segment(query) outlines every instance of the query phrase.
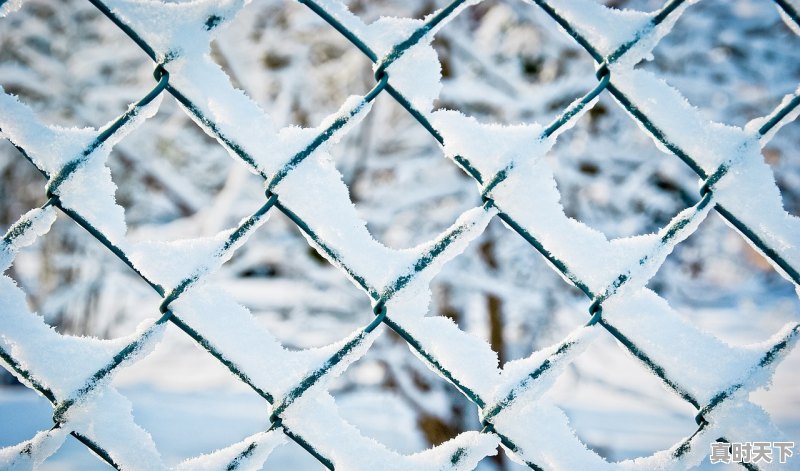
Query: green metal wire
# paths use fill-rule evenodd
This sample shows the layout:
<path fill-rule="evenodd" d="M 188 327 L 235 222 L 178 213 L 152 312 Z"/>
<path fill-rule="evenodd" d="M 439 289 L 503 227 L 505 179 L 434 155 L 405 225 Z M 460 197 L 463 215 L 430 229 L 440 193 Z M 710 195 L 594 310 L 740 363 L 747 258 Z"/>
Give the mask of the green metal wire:
<path fill-rule="evenodd" d="M 62 207 L 56 193 L 59 186 L 86 161 L 92 152 L 134 117 L 140 108 L 147 105 L 162 91 L 166 89 L 173 93 L 180 101 L 199 114 L 199 109 L 175 89 L 168 85 L 169 75 L 162 64 L 158 64 L 154 76 L 159 82 L 156 88 L 116 121 L 94 141 L 80 156 L 65 167 L 56 178 L 57 185 L 47 185 L 51 203 L 64 211 L 122 259 L 164 297 L 164 289 L 146 279 L 124 253 L 114 245 L 93 226 L 76 212 Z M 273 205 L 277 205 L 277 196 L 272 191 L 286 175 L 351 119 L 360 112 L 364 105 L 374 99 L 383 90 L 389 78 L 385 74 L 376 87 L 365 96 L 362 102 L 347 115 L 336 120 L 310 143 L 305 149 L 297 154 L 278 172 L 270 178 L 267 188 L 268 203 L 244 224 L 251 226 L 254 218 L 267 212 Z M 160 307 L 163 316 L 156 324 L 172 321 L 220 360 L 230 369 L 269 401 L 273 403 L 273 398 L 254 386 L 243 372 L 232 362 L 224 359 L 224 355 L 212 348 L 210 343 L 169 311 L 168 305 L 179 297 L 190 285 L 195 283 L 200 276 L 195 275 L 183 281 L 166 296 Z M 387 315 L 384 307 L 380 313 L 364 330 L 361 335 L 349 342 L 332 357 L 325 365 L 303 381 L 293 391 L 275 410 L 272 416 L 273 421 L 279 421 L 279 414 L 360 343 Z M 127 346 L 115 356 L 111 363 L 93 375 L 84 387 L 77 391 L 73 397 L 62 402 L 56 406 L 53 420 L 60 424 L 68 409 L 97 386 L 100 381 L 130 357 L 146 340 L 145 334 Z M 414 265 L 415 274 L 421 271 L 450 244 L 459 238 L 463 230 L 456 230 L 437 245 Z M 333 470 L 333 464 L 294 432 L 286 434 L 317 457 L 327 467 Z M 400 278 L 382 298 L 382 304 L 409 282 L 412 277 L 407 275 Z M 152 58 L 156 57 L 153 51 L 141 37 L 131 29 L 123 28 Z M 123 24 L 102 2 L 89 0 L 118 25 Z M 245 161 L 255 168 L 255 160 L 245 154 L 242 148 L 229 140 L 224 139 L 243 156 Z M 201 116 L 201 121 L 207 124 L 213 133 L 220 135 L 219 128 L 210 121 Z M 231 247 L 242 231 L 241 226 L 226 242 L 226 247 Z M 21 148 L 28 161 L 33 161 Z M 329 249 L 329 254 L 336 256 L 335 252 Z M 440 17 L 432 20 L 442 21 Z"/>
<path fill-rule="evenodd" d="M 154 324 L 116 354 L 110 363 L 92 375 L 80 389 L 60 401 L 47 386 L 19 364 L 10 353 L 0 347 L 0 360 L 53 403 L 55 428 L 68 420 L 67 412 L 145 345 L 149 337 L 167 323 L 175 325 L 204 348 L 235 375 L 273 406 L 270 430 L 280 430 L 330 469 L 334 469 L 334 462 L 300 435 L 283 424 L 281 414 L 361 345 L 378 326 L 384 324 L 398 334 L 430 365 L 482 410 L 482 432 L 496 434 L 505 448 L 518 453 L 522 452 L 511 438 L 496 429 L 492 420 L 513 404 L 524 390 L 540 378 L 577 344 L 567 340 L 496 403 L 490 403 L 464 384 L 412 335 L 388 315 L 387 303 L 468 230 L 466 225 L 458 226 L 443 235 L 400 276 L 383 288 L 373 287 L 303 219 L 280 201 L 279 185 L 292 171 L 345 126 L 385 90 L 442 145 L 445 141 L 424 114 L 415 108 L 404 95 L 392 86 L 389 69 L 407 51 L 432 35 L 438 26 L 459 12 L 467 0 L 455 0 L 428 18 L 423 24 L 381 58 L 362 40 L 314 0 L 299 0 L 346 38 L 375 64 L 376 84 L 355 107 L 335 120 L 273 174 L 267 174 L 238 142 L 223 133 L 219 126 L 169 81 L 167 66 L 173 54 L 160 57 L 138 32 L 120 18 L 101 0 L 88 0 L 133 40 L 156 64 L 153 76 L 158 84 L 143 98 L 101 132 L 88 147 L 53 176 L 36 166 L 48 180 L 46 188 L 47 201 L 42 207 L 55 206 L 86 230 L 164 298 L 159 308 L 162 315 Z M 172 95 L 208 132 L 264 178 L 266 202 L 232 232 L 215 255 L 222 258 L 275 207 L 297 225 L 321 251 L 343 269 L 347 275 L 368 293 L 374 304 L 374 319 L 316 369 L 310 372 L 282 398 L 276 398 L 253 383 L 241 367 L 227 357 L 220 349 L 172 312 L 170 306 L 206 275 L 204 271 L 193 273 L 169 290 L 149 279 L 136 267 L 127 254 L 74 208 L 64 207 L 58 195 L 60 186 L 92 157 L 93 152 L 137 116 L 140 110 L 165 91 Z M 728 171 L 732 162 L 726 162 L 709 176 L 692 157 L 679 147 L 612 83 L 610 67 L 676 11 L 686 0 L 670 0 L 635 35 L 606 58 L 546 0 L 532 0 L 582 46 L 599 65 L 597 85 L 565 110 L 532 141 L 549 139 L 606 90 L 657 139 L 691 168 L 704 180 L 700 199 L 688 216 L 674 221 L 665 230 L 659 245 L 666 246 L 712 202 L 714 186 Z M 588 326 L 599 325 L 606 330 L 677 394 L 698 410 L 696 418 L 699 427 L 692 436 L 680 443 L 673 454 L 677 459 L 691 448 L 692 439 L 708 425 L 707 415 L 745 386 L 737 383 L 716 394 L 708 404 L 702 405 L 631 339 L 602 317 L 602 304 L 632 278 L 632 272 L 621 273 L 601 294 L 594 293 L 566 263 L 551 252 L 492 198 L 492 190 L 513 175 L 513 162 L 488 179 L 463 156 L 455 156 L 456 163 L 480 184 L 484 211 L 497 211 L 497 216 L 546 258 L 551 265 L 591 299 Z M 799 285 L 800 273 L 748 227 L 717 203 L 714 208 Z M 800 323 L 765 353 L 750 375 L 768 366 L 795 341 L 800 329 Z M 795 96 L 772 113 L 757 132 L 763 137 L 800 105 L 800 96 Z M 120 469 L 107 450 L 85 436 L 72 434 L 114 468 Z M 24 220 L 7 231 L 0 245 L 3 249 L 32 226 Z M 253 441 L 227 465 L 228 470 L 236 469 L 259 446 Z M 800 25 L 799 14 L 786 0 L 773 0 L 788 17 Z M 209 30 L 219 25 L 223 18 L 213 15 L 204 24 Z M 455 465 L 466 453 L 460 447 L 450 458 Z M 529 468 L 536 470 L 544 469 L 522 456 Z M 25 149 L 14 143 L 28 161 L 35 163 Z M 638 262 L 643 265 L 649 260 L 646 255 Z"/>
<path fill-rule="evenodd" d="M 593 301 L 589 311 L 592 316 L 591 323 L 598 323 L 607 330 L 671 389 L 696 408 L 700 408 L 699 402 L 684 388 L 668 377 L 664 368 L 657 364 L 641 349 L 616 328 L 600 317 L 601 312 L 600 305 L 603 299 L 597 299 L 586 284 L 561 260 L 545 248 L 538 240 L 487 196 L 491 189 L 505 179 L 511 168 L 505 168 L 492 178 L 489 183 L 484 185 L 482 195 L 486 201 L 492 203 L 500 210 L 499 217 L 543 254 L 560 272 Z M 576 103 L 563 112 L 554 122 L 545 129 L 540 139 L 549 137 L 576 115 L 602 92 L 611 83 L 607 67 L 604 73 L 599 74 L 600 83 Z M 403 98 L 397 101 L 405 108 L 443 145 L 443 140 L 424 115 L 414 108 L 407 99 Z M 660 23 L 681 4 L 682 0 L 669 2 L 654 18 L 647 30 L 651 30 Z M 483 176 L 462 156 L 458 156 L 454 159 L 472 176 L 483 185 Z M 327 22 L 339 31 L 345 28 L 335 18 L 316 5 L 316 9 L 312 8 Z M 370 50 L 353 32 L 345 36 L 350 40 L 362 51 Z M 626 43 L 622 48 L 627 51 L 646 34 L 639 33 L 636 41 Z M 590 44 L 589 49 L 595 52 L 597 57 L 601 57 Z M 312 0 L 302 2 L 307 5 L 314 4 Z M 542 5 L 551 8 L 544 2 L 536 2 Z M 441 372 L 437 361 L 434 367 Z M 453 376 L 448 373 L 445 377 L 449 379 Z M 372 59 L 376 55 L 366 54 Z M 619 52 L 615 60 L 623 55 Z M 468 395 L 473 402 L 480 403 Z M 625 281 L 624 275 L 619 276 Z"/>

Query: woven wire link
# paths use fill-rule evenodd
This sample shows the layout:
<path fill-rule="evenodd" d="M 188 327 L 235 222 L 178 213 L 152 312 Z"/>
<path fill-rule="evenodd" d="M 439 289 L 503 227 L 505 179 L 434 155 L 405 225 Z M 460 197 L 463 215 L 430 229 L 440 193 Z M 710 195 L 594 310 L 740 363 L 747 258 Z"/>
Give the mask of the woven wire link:
<path fill-rule="evenodd" d="M 493 420 L 518 399 L 521 390 L 537 381 L 576 344 L 567 338 L 500 401 L 492 401 L 470 388 L 389 315 L 387 303 L 466 233 L 466 226 L 455 226 L 440 236 L 414 264 L 409 272 L 385 286 L 373 286 L 297 214 L 283 204 L 276 187 L 299 165 L 338 132 L 346 132 L 346 125 L 383 92 L 391 96 L 443 146 L 444 138 L 424 114 L 414 107 L 411 100 L 393 86 L 388 70 L 404 53 L 436 32 L 437 28 L 469 6 L 467 0 L 456 0 L 427 18 L 425 22 L 381 57 L 323 6 L 324 1 L 298 0 L 343 35 L 375 65 L 376 84 L 350 112 L 342 114 L 274 173 L 265 173 L 241 143 L 226 135 L 199 107 L 170 82 L 169 59 L 160 57 L 144 37 L 100 0 L 88 0 L 124 32 L 156 63 L 154 77 L 157 83 L 150 92 L 106 128 L 79 154 L 54 175 L 37 166 L 48 182 L 46 188 L 47 201 L 41 208 L 55 207 L 74 220 L 149 284 L 163 299 L 158 320 L 117 353 L 111 362 L 96 372 L 68 398 L 60 401 L 35 371 L 27 371 L 10 352 L 0 347 L 0 357 L 15 373 L 54 404 L 54 430 L 66 424 L 68 411 L 82 400 L 143 346 L 158 327 L 167 323 L 175 324 L 272 406 L 270 430 L 280 430 L 331 470 L 335 461 L 303 437 L 301 431 L 291 429 L 282 421 L 282 414 L 366 340 L 367 336 L 383 324 L 397 333 L 428 363 L 481 410 L 482 433 L 497 435 L 504 447 L 516 454 L 532 469 L 543 469 L 542 465 L 529 460 L 511 436 L 496 428 Z M 91 158 L 91 154 L 133 120 L 140 111 L 164 92 L 171 94 L 200 125 L 265 180 L 265 202 L 231 232 L 215 256 L 221 258 L 236 250 L 238 242 L 258 227 L 258 222 L 275 208 L 287 216 L 334 262 L 371 296 L 375 318 L 361 329 L 361 334 L 350 338 L 318 368 L 310 372 L 283 397 L 275 397 L 255 384 L 242 369 L 219 348 L 174 313 L 170 305 L 210 273 L 194 273 L 173 287 L 165 287 L 148 278 L 127 253 L 78 211 L 62 204 L 59 195 L 60 187 Z M 546 139 L 555 134 L 606 90 L 654 137 L 690 167 L 703 181 L 700 198 L 685 218 L 677 218 L 662 230 L 661 246 L 668 246 L 695 217 L 711 206 L 777 266 L 796 284 L 800 286 L 800 272 L 754 231 L 735 216 L 735 208 L 726 208 L 715 201 L 714 185 L 726 175 L 732 164 L 726 161 L 713 172 L 706 172 L 690 154 L 678 146 L 636 104 L 611 82 L 612 65 L 679 10 L 686 0 L 670 0 L 650 18 L 648 25 L 606 57 L 546 0 L 531 0 L 580 44 L 597 63 L 597 85 L 567 108 L 535 138 Z M 632 339 L 603 317 L 603 304 L 633 277 L 629 270 L 600 292 L 593 291 L 564 260 L 559 259 L 492 197 L 492 190 L 509 177 L 511 168 L 505 168 L 493 175 L 482 175 L 467 158 L 458 155 L 454 159 L 480 186 L 484 210 L 498 217 L 548 260 L 551 266 L 590 298 L 588 326 L 598 325 L 607 331 L 668 387 L 697 410 L 695 434 L 674 447 L 673 458 L 678 459 L 692 447 L 692 439 L 708 426 L 710 414 L 744 385 L 738 382 L 719 392 L 707 403 L 703 403 Z M 762 138 L 800 105 L 800 94 L 775 109 L 757 132 Z M 800 332 L 800 323 L 762 355 L 758 368 L 767 368 Z M 114 468 L 121 469 L 104 445 L 73 431 L 74 436 Z M 30 222 L 23 218 L 3 236 L 2 249 L 29 230 Z M 800 14 L 785 0 L 772 0 L 793 21 L 800 27 Z M 257 447 L 255 442 L 228 464 L 232 470 Z M 25 148 L 14 143 L 25 158 L 36 164 Z M 207 27 L 212 29 L 221 19 L 208 18 Z M 450 458 L 456 464 L 460 452 Z"/>

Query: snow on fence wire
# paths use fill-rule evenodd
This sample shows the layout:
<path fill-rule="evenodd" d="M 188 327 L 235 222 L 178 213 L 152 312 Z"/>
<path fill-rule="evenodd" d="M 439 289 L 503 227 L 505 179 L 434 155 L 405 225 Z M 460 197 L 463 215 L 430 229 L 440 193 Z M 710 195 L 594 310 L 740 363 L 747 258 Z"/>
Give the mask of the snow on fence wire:
<path fill-rule="evenodd" d="M 257 469 L 288 436 L 330 469 L 469 470 L 502 445 L 514 459 L 534 469 L 685 469 L 700 463 L 714 441 L 778 440 L 782 436 L 764 411 L 748 401 L 748 393 L 769 381 L 777 363 L 797 341 L 800 324 L 788 324 L 769 341 L 744 347 L 732 346 L 680 319 L 662 298 L 644 286 L 674 247 L 696 230 L 713 208 L 798 288 L 800 284 L 800 221 L 784 211 L 772 172 L 759 150 L 783 125 L 800 115 L 800 87 L 770 114 L 739 128 L 706 121 L 675 89 L 648 72 L 635 69 L 694 0 L 671 0 L 655 13 L 613 10 L 588 0 L 531 0 L 581 45 L 598 64 L 596 87 L 569 105 L 551 125 L 488 126 L 454 111 L 431 111 L 439 89 L 439 63 L 430 42 L 440 27 L 478 0 L 456 0 L 423 20 L 383 18 L 367 26 L 337 0 L 299 0 L 343 35 L 374 63 L 376 86 L 362 97 L 352 97 L 317 127 L 275 129 L 267 115 L 232 83 L 208 55 L 209 43 L 219 26 L 233 18 L 247 0 L 204 0 L 188 3 L 124 0 L 89 0 L 154 60 L 156 87 L 118 118 L 100 129 L 69 129 L 43 124 L 26 105 L 4 92 L 0 97 L 0 130 L 46 178 L 46 203 L 22 216 L 3 237 L 0 264 L 5 272 L 19 249 L 47 232 L 59 209 L 95 237 L 163 297 L 158 318 L 146 322 L 131 336 L 109 340 L 61 336 L 28 310 L 24 294 L 7 275 L 0 280 L 0 357 L 7 369 L 54 404 L 54 426 L 23 443 L 0 450 L 2 468 L 37 467 L 71 435 L 117 469 L 166 469 L 150 436 L 133 422 L 130 403 L 110 383 L 113 374 L 151 352 L 169 323 L 184 331 L 271 405 L 271 428 L 219 451 L 181 462 L 177 469 Z M 265 198 L 259 209 L 237 226 L 214 237 L 178 241 L 134 242 L 127 239 L 123 209 L 114 203 L 114 185 L 105 163 L 113 146 L 156 111 L 166 90 L 201 127 L 265 181 Z M 476 180 L 484 204 L 466 212 L 435 240 L 407 250 L 392 250 L 373 240 L 350 202 L 346 187 L 325 150 L 367 114 L 375 98 L 384 91 L 394 98 L 442 145 L 444 153 Z M 590 109 L 607 90 L 662 149 L 681 158 L 702 180 L 700 199 L 655 234 L 612 240 L 563 214 L 552 173 L 543 159 L 559 135 Z M 461 332 L 449 319 L 427 316 L 430 281 L 446 261 L 458 255 L 495 215 L 537 249 L 564 278 L 588 295 L 590 319 L 559 343 L 498 368 L 498 359 L 486 342 Z M 332 346 L 289 353 L 241 306 L 206 280 L 276 209 L 296 223 L 313 246 L 370 296 L 375 320 Z M 540 397 L 601 330 L 605 330 L 675 393 L 697 409 L 695 432 L 667 450 L 634 460 L 610 464 L 584 446 L 573 433 L 563 412 Z M 384 325 L 401 336 L 419 358 L 476 404 L 482 427 L 420 453 L 404 456 L 366 437 L 340 417 L 326 384 L 367 351 Z M 800 35 L 798 8 L 786 0 L 773 0 L 785 20 Z M 0 2 L 3 14 L 11 13 L 22 1 Z"/>

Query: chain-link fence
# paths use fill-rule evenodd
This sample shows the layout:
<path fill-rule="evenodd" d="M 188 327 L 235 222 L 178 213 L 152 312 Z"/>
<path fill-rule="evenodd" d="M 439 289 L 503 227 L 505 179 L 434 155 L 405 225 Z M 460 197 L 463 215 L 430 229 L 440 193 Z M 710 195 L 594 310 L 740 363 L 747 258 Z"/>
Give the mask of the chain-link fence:
<path fill-rule="evenodd" d="M 760 156 L 760 146 L 799 113 L 800 94 L 789 95 L 772 113 L 744 129 L 705 124 L 675 91 L 653 76 L 634 69 L 693 1 L 672 0 L 651 15 L 622 12 L 587 2 L 533 0 L 534 4 L 552 18 L 597 62 L 597 86 L 568 106 L 550 125 L 507 128 L 487 126 L 458 114 L 430 111 L 430 94 L 424 66 L 435 54 L 429 44 L 438 30 L 476 1 L 456 0 L 421 21 L 381 25 L 371 30 L 335 0 L 300 0 L 374 62 L 375 87 L 362 97 L 351 99 L 317 128 L 271 133 L 269 120 L 212 65 L 205 52 L 216 29 L 243 8 L 245 2 L 229 0 L 176 4 L 89 0 L 155 62 L 155 87 L 121 116 L 100 130 L 70 130 L 42 124 L 27 107 L 6 94 L 0 103 L 2 132 L 47 179 L 45 204 L 23 216 L 3 237 L 3 269 L 12 263 L 14 252 L 48 230 L 56 208 L 80 225 L 134 271 L 163 298 L 158 319 L 129 338 L 83 343 L 42 328 L 19 300 L 13 284 L 5 286 L 0 356 L 8 369 L 54 404 L 53 428 L 5 452 L 7 467 L 41 463 L 69 433 L 117 469 L 156 469 L 164 465 L 135 442 L 140 429 L 130 419 L 117 417 L 116 393 L 108 382 L 114 373 L 151 350 L 167 324 L 177 326 L 271 405 L 270 429 L 212 456 L 218 468 L 232 469 L 258 462 L 285 436 L 299 444 L 329 469 L 470 469 L 500 445 L 532 469 L 575 469 L 608 464 L 583 448 L 557 413 L 537 400 L 600 329 L 611 335 L 670 389 L 696 409 L 696 432 L 662 453 L 619 466 L 647 469 L 694 466 L 708 454 L 709 443 L 731 441 L 731 434 L 769 431 L 769 420 L 748 405 L 747 393 L 767 381 L 775 364 L 795 343 L 800 324 L 789 325 L 769 342 L 753 348 L 731 347 L 675 318 L 659 297 L 643 287 L 676 245 L 693 233 L 713 208 L 797 287 L 800 282 L 796 219 L 782 211 L 770 171 Z M 259 209 L 233 229 L 200 243 L 144 249 L 128 242 L 115 221 L 122 218 L 106 191 L 111 179 L 103 164 L 113 145 L 155 112 L 164 92 L 175 98 L 198 125 L 264 180 L 265 200 Z M 606 91 L 666 150 L 683 160 L 702 180 L 699 200 L 657 233 L 623 245 L 597 238 L 547 206 L 554 191 L 538 163 L 555 141 Z M 444 152 L 477 182 L 484 205 L 467 212 L 436 240 L 402 252 L 363 245 L 366 230 L 338 212 L 344 186 L 322 155 L 369 111 L 373 101 L 385 91 L 443 146 Z M 589 297 L 589 320 L 559 343 L 501 370 L 485 360 L 488 346 L 438 318 L 425 318 L 427 285 L 443 263 L 457 255 L 496 216 L 544 256 L 558 273 Z M 203 283 L 276 209 L 293 221 L 317 250 L 370 296 L 375 316 L 369 324 L 333 346 L 306 352 L 288 352 L 252 321 L 248 312 Z M 326 382 L 366 353 L 383 326 L 397 333 L 419 357 L 476 405 L 483 428 L 417 455 L 402 456 L 364 438 L 338 417 L 327 399 Z M 773 0 L 783 15 L 800 29 L 798 10 L 786 0 Z M 207 458 L 197 458 L 184 466 L 210 466 Z M 0 6 L 12 10 L 15 1 Z"/>

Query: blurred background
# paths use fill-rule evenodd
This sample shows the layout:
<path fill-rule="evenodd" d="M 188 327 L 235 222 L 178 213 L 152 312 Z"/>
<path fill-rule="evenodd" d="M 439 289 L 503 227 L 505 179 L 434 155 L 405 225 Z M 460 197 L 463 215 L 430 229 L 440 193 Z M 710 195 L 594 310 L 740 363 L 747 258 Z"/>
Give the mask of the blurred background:
<path fill-rule="evenodd" d="M 435 107 L 459 110 L 484 122 L 547 122 L 596 83 L 593 60 L 536 6 L 515 0 L 488 0 L 460 14 L 433 41 L 442 65 L 443 90 Z M 0 21 L 0 86 L 35 109 L 42 120 L 67 126 L 102 126 L 151 89 L 153 64 L 131 41 L 86 0 L 28 0 L 21 9 Z M 198 237 L 233 226 L 261 201 L 262 183 L 194 124 L 168 95 L 158 114 L 114 148 L 109 161 L 132 240 Z M 800 39 L 786 26 L 770 0 L 705 0 L 689 9 L 641 67 L 657 72 L 713 120 L 738 126 L 769 112 L 800 84 Z M 255 0 L 212 44 L 213 59 L 280 125 L 315 126 L 350 95 L 366 93 L 374 83 L 370 61 L 305 6 L 288 0 Z M 605 93 L 595 107 L 561 138 L 549 156 L 567 214 L 615 238 L 653 232 L 698 197 L 698 178 L 676 157 L 664 154 Z M 480 201 L 475 183 L 444 157 L 435 140 L 388 96 L 381 96 L 370 114 L 331 151 L 373 236 L 390 247 L 405 248 L 430 239 Z M 562 280 L 524 240 L 495 220 L 481 237 L 434 279 L 431 315 L 449 316 L 464 330 L 487 340 L 503 362 L 523 357 L 558 340 L 586 319 L 586 297 Z M 172 327 L 154 354 L 121 372 L 114 382 L 132 401 L 137 422 L 150 432 L 168 464 L 225 446 L 267 427 L 268 413 L 263 401 L 182 333 Z M 367 297 L 311 249 L 292 222 L 276 213 L 214 277 L 289 348 L 300 349 L 334 342 L 373 317 Z M 691 322 L 736 345 L 766 340 L 786 322 L 800 320 L 800 304 L 794 289 L 713 212 L 697 232 L 675 250 L 649 285 Z M 158 296 L 78 225 L 61 214 L 50 233 L 21 253 L 8 273 L 27 292 L 30 305 L 61 333 L 112 338 L 130 333 L 141 320 L 157 315 Z M 560 379 L 548 396 L 565 410 L 580 440 L 610 461 L 642 456 L 667 448 L 694 431 L 694 410 L 663 387 L 608 336 L 599 339 Z M 411 354 L 404 341 L 388 332 L 331 389 L 344 416 L 368 435 L 403 453 L 419 451 L 479 426 L 474 406 Z M 0 147 L 0 229 L 4 230 L 22 214 L 44 202 L 44 179 L 4 140 Z M 51 425 L 49 404 L 2 371 L 0 375 L 0 447 L 14 444 Z M 752 396 L 790 437 L 800 443 L 800 352 L 794 352 L 778 369 L 773 389 Z M 786 125 L 763 151 L 772 166 L 788 212 L 798 216 L 800 208 L 800 124 Z M 346 3 L 367 23 L 383 16 L 421 17 L 445 5 L 444 0 L 354 0 Z M 44 469 L 105 469 L 80 444 L 71 442 L 44 464 Z M 265 469 L 322 469 L 321 465 L 291 443 L 272 453 Z M 661 0 L 607 0 L 607 6 L 652 10 L 661 6 Z M 482 471 L 521 469 L 501 454 L 481 462 Z"/>

